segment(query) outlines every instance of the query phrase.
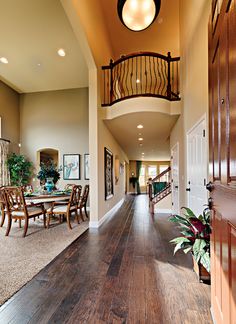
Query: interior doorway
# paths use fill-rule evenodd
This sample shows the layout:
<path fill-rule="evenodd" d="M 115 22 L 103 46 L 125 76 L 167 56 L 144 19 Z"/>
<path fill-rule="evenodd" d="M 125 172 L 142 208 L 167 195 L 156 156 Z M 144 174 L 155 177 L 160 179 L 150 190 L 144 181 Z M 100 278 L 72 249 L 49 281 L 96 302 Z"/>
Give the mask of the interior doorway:
<path fill-rule="evenodd" d="M 206 116 L 204 115 L 189 131 L 187 134 L 187 189 L 188 195 L 187 199 L 188 203 L 188 207 L 192 209 L 194 213 L 198 215 L 202 213 L 203 209 L 206 207 L 208 195 L 206 190 L 207 172 L 208 167 L 207 160 L 207 152 L 206 129 Z"/>
<path fill-rule="evenodd" d="M 171 152 L 171 173 L 172 177 L 171 181 L 172 191 L 172 212 L 176 214 L 180 213 L 179 212 L 179 144 L 178 142 L 172 147 Z"/>

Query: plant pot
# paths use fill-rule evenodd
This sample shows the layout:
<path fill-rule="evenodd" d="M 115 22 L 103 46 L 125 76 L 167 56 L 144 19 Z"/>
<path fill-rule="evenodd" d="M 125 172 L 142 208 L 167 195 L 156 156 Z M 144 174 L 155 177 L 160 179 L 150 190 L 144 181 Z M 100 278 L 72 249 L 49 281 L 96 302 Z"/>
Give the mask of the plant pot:
<path fill-rule="evenodd" d="M 197 274 L 199 282 L 205 282 L 210 283 L 210 274 L 201 263 L 197 263 L 194 257 L 192 255 L 193 263 L 193 269 L 196 274 Z"/>

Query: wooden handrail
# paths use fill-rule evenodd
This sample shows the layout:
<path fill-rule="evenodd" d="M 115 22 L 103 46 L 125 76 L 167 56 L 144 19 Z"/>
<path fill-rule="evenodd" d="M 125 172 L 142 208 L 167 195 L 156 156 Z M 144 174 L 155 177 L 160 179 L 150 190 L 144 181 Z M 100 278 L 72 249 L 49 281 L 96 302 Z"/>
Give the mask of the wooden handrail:
<path fill-rule="evenodd" d="M 151 180 L 152 182 L 153 183 L 160 179 L 162 177 L 166 174 L 171 171 L 171 167 L 169 167 L 161 173 Z"/>
<path fill-rule="evenodd" d="M 5 138 L 0 138 L 0 140 L 10 143 L 10 140 L 4 139 Z"/>
<path fill-rule="evenodd" d="M 110 60 L 110 64 L 106 66 L 102 66 L 103 74 L 103 97 L 102 106 L 109 106 L 122 100 L 142 96 L 156 97 L 166 99 L 170 101 L 176 101 L 180 100 L 179 93 L 179 65 L 180 57 L 176 57 L 172 58 L 170 52 L 168 52 L 167 56 L 157 53 L 151 52 L 139 52 L 137 53 L 133 53 L 123 56 L 116 61 Z"/>

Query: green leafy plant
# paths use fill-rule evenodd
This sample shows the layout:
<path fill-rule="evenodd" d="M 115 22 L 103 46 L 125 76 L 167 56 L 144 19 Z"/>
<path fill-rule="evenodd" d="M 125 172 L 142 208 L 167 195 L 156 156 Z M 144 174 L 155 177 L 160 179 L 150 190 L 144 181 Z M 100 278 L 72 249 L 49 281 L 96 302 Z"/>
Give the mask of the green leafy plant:
<path fill-rule="evenodd" d="M 52 178 L 55 185 L 60 178 L 60 174 L 61 168 L 57 168 L 56 164 L 51 161 L 47 161 L 49 162 L 42 162 L 40 165 L 40 170 L 37 175 L 37 177 L 43 185 L 46 182 L 47 178 Z"/>
<path fill-rule="evenodd" d="M 7 161 L 7 165 L 10 176 L 10 179 L 11 185 L 16 186 L 23 186 L 29 184 L 31 178 L 33 173 L 33 164 L 27 159 L 26 159 L 24 155 L 18 155 L 14 153 L 12 153 L 8 155 Z"/>
<path fill-rule="evenodd" d="M 197 263 L 201 263 L 210 274 L 210 235 L 211 231 L 210 222 L 210 212 L 208 208 L 204 209 L 202 215 L 196 216 L 190 208 L 183 207 L 184 212 L 183 216 L 178 215 L 174 215 L 169 219 L 171 222 L 179 224 L 179 228 L 182 235 L 170 241 L 172 243 L 176 245 L 174 251 L 174 255 L 178 250 L 182 250 L 186 253 L 191 252 Z"/>

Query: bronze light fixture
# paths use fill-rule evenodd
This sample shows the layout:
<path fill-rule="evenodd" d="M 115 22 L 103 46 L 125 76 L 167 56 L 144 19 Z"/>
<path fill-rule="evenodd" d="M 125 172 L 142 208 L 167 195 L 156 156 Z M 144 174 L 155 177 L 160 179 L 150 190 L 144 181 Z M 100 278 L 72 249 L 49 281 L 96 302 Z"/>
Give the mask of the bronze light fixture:
<path fill-rule="evenodd" d="M 161 0 L 118 0 L 117 7 L 119 17 L 122 23 L 129 29 L 133 31 L 140 31 L 144 30 L 150 26 L 154 21 L 159 13 L 161 4 Z"/>

